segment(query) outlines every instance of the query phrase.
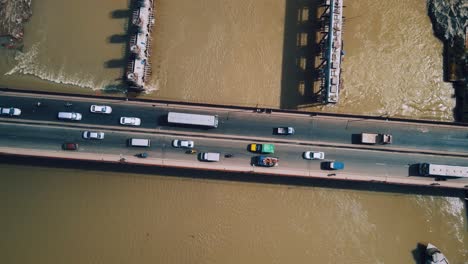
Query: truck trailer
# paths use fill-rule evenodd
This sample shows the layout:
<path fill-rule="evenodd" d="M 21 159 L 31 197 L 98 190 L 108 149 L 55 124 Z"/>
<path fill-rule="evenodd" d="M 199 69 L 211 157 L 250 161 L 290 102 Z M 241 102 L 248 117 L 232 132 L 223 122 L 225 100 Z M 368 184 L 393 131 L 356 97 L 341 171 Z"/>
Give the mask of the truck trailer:
<path fill-rule="evenodd" d="M 167 119 L 168 123 L 172 124 L 189 125 L 216 128 L 218 127 L 218 116 L 216 115 L 211 115 L 193 114 L 187 113 L 169 112 L 168 115 Z"/>
<path fill-rule="evenodd" d="M 367 133 L 366 133 L 362 133 L 361 136 L 361 143 L 364 144 L 391 144 L 392 142 L 392 135 L 388 134 Z"/>
<path fill-rule="evenodd" d="M 419 164 L 419 174 L 422 176 L 435 176 L 456 177 L 468 177 L 468 167 L 462 166 L 441 165 L 435 164 L 426 163 L 423 163 Z"/>

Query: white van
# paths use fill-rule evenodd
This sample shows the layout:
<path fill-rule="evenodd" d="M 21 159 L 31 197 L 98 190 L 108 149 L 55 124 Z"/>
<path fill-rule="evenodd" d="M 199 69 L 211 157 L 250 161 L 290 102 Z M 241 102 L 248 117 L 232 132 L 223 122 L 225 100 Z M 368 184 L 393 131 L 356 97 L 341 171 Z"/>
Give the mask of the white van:
<path fill-rule="evenodd" d="M 218 162 L 220 159 L 220 153 L 206 152 L 203 152 L 199 153 L 199 160 L 201 161 Z"/>
<path fill-rule="evenodd" d="M 131 147 L 150 147 L 150 140 L 148 139 L 140 139 L 130 138 L 132 139 L 128 139 L 127 145 Z"/>
<path fill-rule="evenodd" d="M 69 120 L 78 121 L 82 119 L 82 115 L 80 113 L 70 112 L 59 112 L 58 115 L 58 119 L 67 120 Z"/>

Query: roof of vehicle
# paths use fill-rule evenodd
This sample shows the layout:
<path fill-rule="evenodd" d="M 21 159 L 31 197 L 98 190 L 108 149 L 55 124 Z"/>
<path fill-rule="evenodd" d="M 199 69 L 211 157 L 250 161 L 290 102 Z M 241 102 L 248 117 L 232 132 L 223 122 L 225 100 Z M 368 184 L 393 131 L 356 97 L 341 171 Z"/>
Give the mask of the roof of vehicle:
<path fill-rule="evenodd" d="M 344 163 L 339 161 L 333 161 L 335 162 L 331 162 L 333 163 L 333 167 L 336 169 L 343 169 L 344 167 Z"/>
<path fill-rule="evenodd" d="M 275 150 L 275 146 L 272 144 L 262 144 L 262 152 L 265 153 L 274 153 Z"/>
<path fill-rule="evenodd" d="M 62 148 L 68 150 L 74 150 L 78 148 L 78 144 L 76 143 L 63 143 Z"/>

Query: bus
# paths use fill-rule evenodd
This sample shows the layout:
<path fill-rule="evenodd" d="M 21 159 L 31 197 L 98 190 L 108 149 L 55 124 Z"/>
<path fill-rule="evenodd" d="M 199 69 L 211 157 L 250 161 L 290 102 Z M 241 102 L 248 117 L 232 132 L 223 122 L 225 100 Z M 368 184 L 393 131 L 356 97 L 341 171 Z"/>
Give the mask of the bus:
<path fill-rule="evenodd" d="M 169 111 L 167 120 L 169 124 L 189 125 L 198 126 L 208 127 L 213 128 L 217 128 L 218 126 L 218 116 L 216 115 L 208 115 L 196 114 L 182 113 L 174 112 L 170 112 Z"/>
<path fill-rule="evenodd" d="M 457 177 L 468 177 L 468 167 L 460 166 L 441 165 L 425 163 L 421 163 L 420 165 L 419 163 L 419 174 L 423 176 L 436 176 Z"/>

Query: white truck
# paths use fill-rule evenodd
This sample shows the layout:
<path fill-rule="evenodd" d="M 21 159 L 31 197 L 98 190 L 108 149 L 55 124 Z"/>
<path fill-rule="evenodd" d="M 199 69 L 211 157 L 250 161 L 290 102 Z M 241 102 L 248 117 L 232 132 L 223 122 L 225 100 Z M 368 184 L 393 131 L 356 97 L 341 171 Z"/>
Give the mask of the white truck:
<path fill-rule="evenodd" d="M 367 133 L 366 133 L 362 133 L 361 136 L 361 143 L 364 144 L 391 144 L 392 142 L 392 135 L 388 134 Z"/>
<path fill-rule="evenodd" d="M 142 139 L 132 138 L 127 140 L 127 145 L 131 147 L 150 147 L 150 139 Z"/>
<path fill-rule="evenodd" d="M 217 162 L 220 160 L 220 153 L 208 152 L 203 152 L 199 153 L 199 159 L 200 161 Z"/>
<path fill-rule="evenodd" d="M 167 120 L 169 124 L 189 125 L 198 126 L 202 126 L 206 127 L 217 128 L 218 126 L 218 116 L 216 115 L 209 115 L 195 114 L 183 113 L 173 112 L 169 112 L 168 115 Z"/>
<path fill-rule="evenodd" d="M 442 165 L 426 163 L 423 163 L 419 164 L 419 174 L 422 176 L 436 176 L 457 177 L 467 177 L 468 179 L 468 167 L 460 166 Z"/>

